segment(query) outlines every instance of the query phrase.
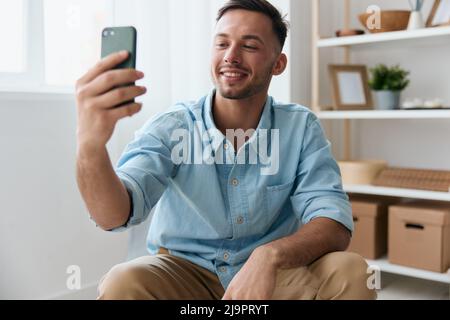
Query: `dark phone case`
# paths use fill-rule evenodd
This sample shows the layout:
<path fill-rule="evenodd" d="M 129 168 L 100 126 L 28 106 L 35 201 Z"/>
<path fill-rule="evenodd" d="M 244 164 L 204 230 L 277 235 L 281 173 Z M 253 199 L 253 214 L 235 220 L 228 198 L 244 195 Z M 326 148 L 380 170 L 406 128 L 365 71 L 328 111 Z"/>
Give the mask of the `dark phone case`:
<path fill-rule="evenodd" d="M 113 53 L 125 50 L 129 52 L 129 56 L 127 60 L 120 64 L 113 69 L 126 69 L 130 68 L 135 69 L 136 67 L 136 55 L 137 33 L 136 29 L 132 26 L 127 26 L 125 27 L 108 27 L 102 30 L 102 36 L 101 57 L 103 58 Z M 134 99 L 126 102 L 116 107 L 119 107 L 130 103 L 134 103 L 136 101 Z M 124 87 L 129 86 L 135 85 L 135 83 L 125 84 Z M 105 32 L 111 33 L 110 32 L 114 32 L 114 35 L 109 34 L 105 36 Z"/>

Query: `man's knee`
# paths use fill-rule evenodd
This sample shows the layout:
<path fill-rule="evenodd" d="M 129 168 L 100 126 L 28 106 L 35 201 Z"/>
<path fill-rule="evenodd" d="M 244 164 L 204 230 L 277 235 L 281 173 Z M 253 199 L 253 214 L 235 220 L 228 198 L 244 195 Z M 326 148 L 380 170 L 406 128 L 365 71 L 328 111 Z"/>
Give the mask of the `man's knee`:
<path fill-rule="evenodd" d="M 321 298 L 330 299 L 334 297 L 340 299 L 358 299 L 365 300 L 376 299 L 376 292 L 368 287 L 368 279 L 370 275 L 368 272 L 368 265 L 364 259 L 357 254 L 348 252 L 335 252 L 322 257 L 319 268 L 325 280 L 327 288 L 323 290 Z"/>
<path fill-rule="evenodd" d="M 131 300 L 154 299 L 148 284 L 152 282 L 152 275 L 142 266 L 130 264 L 121 264 L 113 267 L 102 279 L 98 287 L 98 300 Z"/>

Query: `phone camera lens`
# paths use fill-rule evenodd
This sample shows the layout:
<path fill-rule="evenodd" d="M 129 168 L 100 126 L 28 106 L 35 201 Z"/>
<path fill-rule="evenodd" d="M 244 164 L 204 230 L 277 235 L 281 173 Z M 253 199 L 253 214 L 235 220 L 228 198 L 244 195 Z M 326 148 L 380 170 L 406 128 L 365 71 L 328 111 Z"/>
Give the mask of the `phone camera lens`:
<path fill-rule="evenodd" d="M 111 31 L 110 34 L 112 36 L 116 35 L 115 34 L 114 31 Z"/>
<path fill-rule="evenodd" d="M 108 31 L 104 31 L 103 34 L 104 37 L 108 36 L 109 32 Z"/>

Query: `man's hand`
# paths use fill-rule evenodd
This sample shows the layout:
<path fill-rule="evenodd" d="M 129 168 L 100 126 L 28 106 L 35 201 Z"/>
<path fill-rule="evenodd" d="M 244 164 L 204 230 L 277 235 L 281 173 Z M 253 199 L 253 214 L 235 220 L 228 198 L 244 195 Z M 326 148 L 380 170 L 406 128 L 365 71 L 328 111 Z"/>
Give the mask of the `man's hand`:
<path fill-rule="evenodd" d="M 78 115 L 78 121 L 77 136 L 79 146 L 88 146 L 95 149 L 105 146 L 108 141 L 111 137 L 116 123 L 121 119 L 135 114 L 141 110 L 142 106 L 140 103 L 131 103 L 127 105 L 116 108 L 115 107 L 145 93 L 147 88 L 136 86 L 119 87 L 136 81 L 143 78 L 143 73 L 133 69 L 126 69 L 112 70 L 129 56 L 127 52 L 120 53 L 115 53 L 101 60 L 81 78 L 77 81 L 76 88 L 76 92 Z"/>
<path fill-rule="evenodd" d="M 272 254 L 269 248 L 263 247 L 258 247 L 251 255 L 247 261 L 231 282 L 226 291 L 222 299 L 225 300 L 269 300 L 272 298 L 276 285 L 277 269 L 273 261 Z"/>

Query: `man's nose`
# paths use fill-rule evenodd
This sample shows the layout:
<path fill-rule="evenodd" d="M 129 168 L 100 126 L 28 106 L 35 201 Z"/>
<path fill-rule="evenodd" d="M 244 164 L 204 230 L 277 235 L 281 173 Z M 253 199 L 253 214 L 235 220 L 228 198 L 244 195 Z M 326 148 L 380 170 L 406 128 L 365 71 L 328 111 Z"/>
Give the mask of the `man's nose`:
<path fill-rule="evenodd" d="M 241 57 L 239 51 L 236 47 L 230 47 L 230 48 L 227 52 L 224 59 L 225 63 L 232 64 L 239 64 L 243 61 L 241 61 Z"/>

